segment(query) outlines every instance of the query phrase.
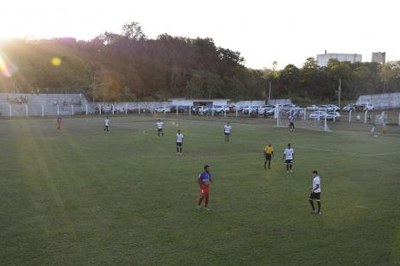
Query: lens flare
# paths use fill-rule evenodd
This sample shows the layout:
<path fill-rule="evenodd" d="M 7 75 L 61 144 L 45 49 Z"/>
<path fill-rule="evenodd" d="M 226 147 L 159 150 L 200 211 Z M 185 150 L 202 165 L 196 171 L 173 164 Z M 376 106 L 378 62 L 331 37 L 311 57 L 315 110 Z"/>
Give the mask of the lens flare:
<path fill-rule="evenodd" d="M 51 60 L 51 64 L 54 66 L 60 66 L 62 62 L 61 58 L 57 57 L 53 57 Z"/>
<path fill-rule="evenodd" d="M 7 56 L 2 53 L 0 53 L 0 73 L 4 76 L 9 78 L 10 77 L 17 71 L 17 67 L 7 58 Z"/>

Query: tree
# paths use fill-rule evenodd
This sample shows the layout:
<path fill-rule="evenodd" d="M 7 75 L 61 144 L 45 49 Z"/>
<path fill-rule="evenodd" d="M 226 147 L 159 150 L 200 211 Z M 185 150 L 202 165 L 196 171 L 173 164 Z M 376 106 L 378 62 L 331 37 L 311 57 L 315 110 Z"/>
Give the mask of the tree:
<path fill-rule="evenodd" d="M 291 94 L 296 94 L 298 91 L 300 87 L 300 71 L 297 67 L 292 64 L 289 64 L 282 70 L 279 76 L 279 90 L 281 94 L 281 96 L 289 98 Z"/>
<path fill-rule="evenodd" d="M 125 38 L 133 40 L 143 40 L 148 39 L 142 30 L 140 23 L 136 22 L 130 22 L 132 23 L 127 23 L 123 25 L 122 29 L 122 33 Z"/>

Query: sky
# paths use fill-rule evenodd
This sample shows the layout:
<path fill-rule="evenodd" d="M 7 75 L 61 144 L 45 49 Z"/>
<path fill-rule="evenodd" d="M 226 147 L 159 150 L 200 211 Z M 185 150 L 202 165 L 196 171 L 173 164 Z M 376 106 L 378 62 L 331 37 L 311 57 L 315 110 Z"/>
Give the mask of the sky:
<path fill-rule="evenodd" d="M 274 60 L 280 70 L 290 63 L 302 67 L 307 58 L 326 52 L 331 53 L 361 53 L 363 62 L 371 61 L 371 52 L 386 52 L 386 61 L 400 60 L 399 10 L 397 0 L 366 0 L 362 1 L 350 0 L 206 0 L 199 1 L 183 0 L 37 0 L 6 0 L 1 3 L 0 24 L 0 39 L 21 38 L 41 39 L 46 38 L 74 37 L 80 40 L 90 40 L 105 32 L 122 33 L 122 26 L 127 23 L 137 21 L 148 38 L 155 39 L 158 35 L 166 33 L 173 36 L 193 38 L 212 38 L 217 46 L 240 52 L 247 67 L 255 69 L 272 68 Z"/>

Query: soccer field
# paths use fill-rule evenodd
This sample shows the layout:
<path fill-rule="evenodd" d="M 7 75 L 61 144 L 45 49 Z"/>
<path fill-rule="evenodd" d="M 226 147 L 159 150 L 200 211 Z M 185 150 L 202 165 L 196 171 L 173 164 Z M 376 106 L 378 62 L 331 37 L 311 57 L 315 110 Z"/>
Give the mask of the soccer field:
<path fill-rule="evenodd" d="M 103 117 L 92 118 L 64 118 L 62 131 L 55 130 L 55 119 L 0 120 L 1 143 L 0 210 L 0 265 L 394 265 L 400 263 L 400 165 L 400 145 L 398 128 L 389 129 L 389 134 L 375 138 L 368 135 L 368 127 L 358 126 L 353 130 L 344 122 L 331 126 L 333 133 L 301 129 L 292 133 L 286 128 L 277 128 L 263 119 L 230 119 L 233 130 L 230 143 L 224 143 L 223 119 L 165 119 L 165 137 L 157 137 L 154 117 L 110 117 L 110 132 L 103 131 Z M 196 209 L 199 192 L 196 177 L 208 163 L 214 179 L 211 189 L 210 212 Z M 315 169 L 320 172 L 322 183 L 322 215 L 311 215 L 308 197 L 311 180 L 311 172 Z M 294 172 L 287 175 L 281 156 L 287 143 L 291 143 L 295 152 Z M 264 170 L 263 148 L 269 142 L 275 147 L 275 156 L 272 160 L 272 169 Z M 177 129 L 181 129 L 184 136 L 183 156 L 177 156 L 175 148 L 175 136 Z"/>

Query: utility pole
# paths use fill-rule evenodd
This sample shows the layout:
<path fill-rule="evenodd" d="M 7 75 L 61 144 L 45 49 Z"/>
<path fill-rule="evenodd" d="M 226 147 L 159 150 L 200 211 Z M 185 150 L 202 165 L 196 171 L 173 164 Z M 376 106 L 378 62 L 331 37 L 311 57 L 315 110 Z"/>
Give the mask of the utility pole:
<path fill-rule="evenodd" d="M 339 82 L 338 93 L 338 107 L 341 108 L 341 78 L 339 78 Z"/>
<path fill-rule="evenodd" d="M 95 80 L 96 78 L 95 73 L 93 70 L 92 83 L 92 102 L 94 105 L 95 93 Z"/>
<path fill-rule="evenodd" d="M 268 97 L 268 101 L 272 100 L 271 99 L 271 95 L 272 83 L 270 79 L 269 84 L 269 88 Z"/>

